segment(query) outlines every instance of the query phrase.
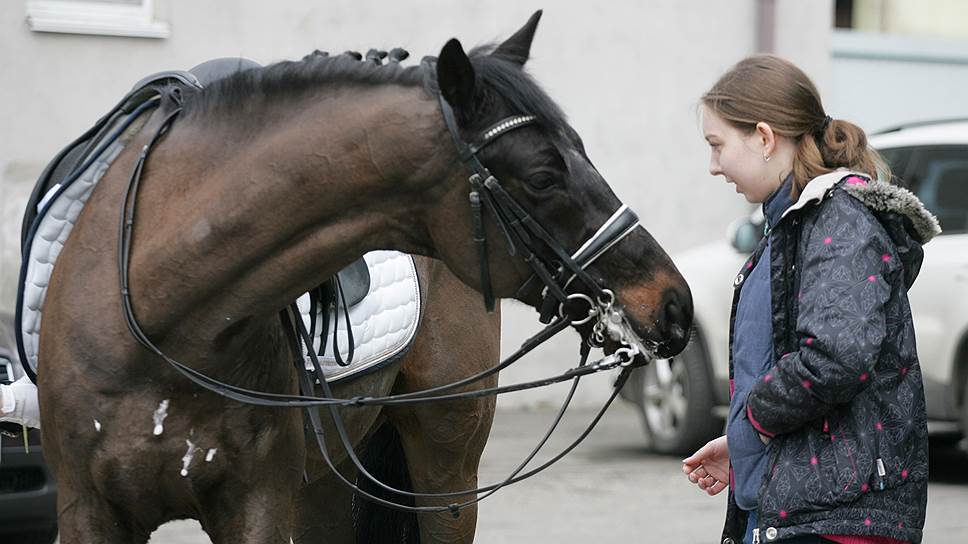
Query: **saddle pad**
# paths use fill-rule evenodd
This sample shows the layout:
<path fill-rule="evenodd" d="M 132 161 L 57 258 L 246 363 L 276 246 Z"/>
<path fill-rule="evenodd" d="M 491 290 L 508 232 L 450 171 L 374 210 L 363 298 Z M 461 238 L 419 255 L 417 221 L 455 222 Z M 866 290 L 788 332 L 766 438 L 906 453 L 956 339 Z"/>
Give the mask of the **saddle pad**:
<path fill-rule="evenodd" d="M 58 184 L 52 187 L 38 204 L 38 214 L 42 217 L 25 260 L 27 267 L 24 281 L 21 313 L 21 331 L 24 353 L 28 359 L 23 362 L 36 372 L 42 311 L 50 277 L 57 259 L 80 213 L 94 188 L 111 164 L 133 137 L 139 132 L 149 116 L 144 115 L 134 122 L 72 183 L 54 201 L 50 201 L 62 187 Z"/>
<path fill-rule="evenodd" d="M 416 333 L 421 311 L 420 291 L 412 256 L 394 251 L 382 250 L 368 253 L 364 256 L 371 278 L 369 291 L 360 303 L 350 308 L 349 313 L 354 343 L 354 357 L 350 365 L 345 367 L 337 365 L 333 352 L 333 327 L 337 328 L 339 353 L 344 361 L 348 358 L 349 350 L 344 312 L 330 313 L 325 354 L 319 359 L 327 380 L 331 383 L 359 375 L 366 370 L 374 370 L 399 358 L 406 353 Z M 310 327 L 310 305 L 308 293 L 296 300 L 302 317 L 308 331 Z M 313 341 L 314 350 L 319 351 L 322 319 L 322 307 L 317 309 L 316 328 Z M 306 370 L 313 370 L 311 360 L 306 356 Z"/>

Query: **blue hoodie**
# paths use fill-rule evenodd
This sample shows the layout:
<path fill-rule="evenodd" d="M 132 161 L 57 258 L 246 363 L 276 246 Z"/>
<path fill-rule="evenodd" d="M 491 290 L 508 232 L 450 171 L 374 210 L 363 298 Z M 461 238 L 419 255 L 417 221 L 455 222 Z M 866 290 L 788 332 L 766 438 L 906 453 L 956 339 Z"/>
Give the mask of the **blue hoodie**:
<path fill-rule="evenodd" d="M 766 447 L 747 418 L 745 409 L 747 396 L 754 382 L 762 377 L 774 364 L 773 354 L 770 273 L 770 248 L 768 244 L 743 284 L 735 316 L 733 349 L 734 371 L 734 393 L 731 400 L 727 429 L 728 448 L 733 471 L 733 489 L 737 505 L 744 510 L 751 511 L 757 508 L 759 489 L 766 471 L 767 460 Z M 777 223 L 785 210 L 793 203 L 790 192 L 793 178 L 791 173 L 763 205 L 763 211 L 769 228 Z"/>

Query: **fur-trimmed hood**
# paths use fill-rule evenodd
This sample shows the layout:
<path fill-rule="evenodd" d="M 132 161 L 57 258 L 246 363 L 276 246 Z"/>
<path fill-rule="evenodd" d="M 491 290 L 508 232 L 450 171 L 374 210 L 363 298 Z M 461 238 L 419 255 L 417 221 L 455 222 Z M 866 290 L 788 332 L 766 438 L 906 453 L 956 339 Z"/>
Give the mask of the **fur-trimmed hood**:
<path fill-rule="evenodd" d="M 916 195 L 907 189 L 882 181 L 870 179 L 867 175 L 843 169 L 814 178 L 804 188 L 797 201 L 784 212 L 784 216 L 809 204 L 819 202 L 830 196 L 836 188 L 840 188 L 870 209 L 888 232 L 897 247 L 901 259 L 905 266 L 904 273 L 906 286 L 910 287 L 919 272 L 923 255 L 921 246 L 942 232 L 936 217 L 927 209 Z"/>
<path fill-rule="evenodd" d="M 938 219 L 926 209 L 920 199 L 909 190 L 892 184 L 880 181 L 861 183 L 852 183 L 849 177 L 843 187 L 847 192 L 865 204 L 868 208 L 878 212 L 891 212 L 896 213 L 910 220 L 913 232 L 922 244 L 926 243 L 942 232 Z"/>
<path fill-rule="evenodd" d="M 918 197 L 907 189 L 882 181 L 871 181 L 867 175 L 843 169 L 839 169 L 833 172 L 816 177 L 805 186 L 796 203 L 786 210 L 784 216 L 794 210 L 802 208 L 812 202 L 821 201 L 829 195 L 834 186 L 838 184 L 852 196 L 858 199 L 874 212 L 885 213 L 895 213 L 910 220 L 912 233 L 922 245 L 942 232 L 937 217 L 928 211 Z"/>

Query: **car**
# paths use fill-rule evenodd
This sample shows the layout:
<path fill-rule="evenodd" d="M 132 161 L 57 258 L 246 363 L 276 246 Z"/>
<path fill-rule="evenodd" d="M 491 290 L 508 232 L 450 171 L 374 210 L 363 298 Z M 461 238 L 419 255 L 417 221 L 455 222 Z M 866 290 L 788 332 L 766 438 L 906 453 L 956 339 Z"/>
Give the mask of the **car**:
<path fill-rule="evenodd" d="M 44 460 L 39 430 L 31 429 L 27 435 L 27 444 L 25 445 L 21 427 L 7 423 L 0 423 L 0 542 L 24 544 L 51 544 L 58 538 L 56 501 L 57 485 Z M 23 375 L 13 338 L 13 318 L 8 314 L 0 314 L 0 382 L 8 384 Z"/>
<path fill-rule="evenodd" d="M 968 435 L 968 253 L 968 118 L 907 124 L 871 134 L 869 142 L 888 162 L 896 182 L 914 192 L 938 219 L 944 232 L 924 246 L 924 260 L 919 275 L 909 293 L 924 383 L 929 432 L 934 440 L 959 439 Z M 672 257 L 692 289 L 695 308 L 695 325 L 692 338 L 683 352 L 671 359 L 658 359 L 632 373 L 621 395 L 639 408 L 648 446 L 655 453 L 688 454 L 722 433 L 728 408 L 728 324 L 732 295 L 731 282 L 762 236 L 764 216 L 759 208 L 750 216 L 732 223 L 726 240 L 701 246 Z"/>

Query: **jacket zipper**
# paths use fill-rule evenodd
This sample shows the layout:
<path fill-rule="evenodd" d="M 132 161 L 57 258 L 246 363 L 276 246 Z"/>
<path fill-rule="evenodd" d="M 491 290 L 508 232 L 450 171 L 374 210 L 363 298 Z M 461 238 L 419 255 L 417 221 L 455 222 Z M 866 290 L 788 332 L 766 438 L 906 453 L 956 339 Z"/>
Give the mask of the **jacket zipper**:
<path fill-rule="evenodd" d="M 755 528 L 753 529 L 752 538 L 752 543 L 755 544 L 759 544 L 760 542 L 759 532 L 760 530 L 759 528 Z"/>
<path fill-rule="evenodd" d="M 886 472 L 884 464 L 882 458 L 878 457 L 876 460 L 877 471 L 880 490 L 883 491 L 885 487 L 884 478 Z"/>
<path fill-rule="evenodd" d="M 884 478 L 886 475 L 886 469 L 881 454 L 881 435 L 882 431 L 878 430 L 874 432 L 875 442 L 875 451 L 878 456 L 875 461 L 879 488 L 882 492 L 885 488 L 885 483 Z"/>

